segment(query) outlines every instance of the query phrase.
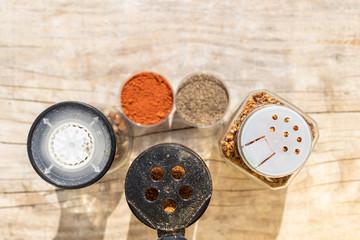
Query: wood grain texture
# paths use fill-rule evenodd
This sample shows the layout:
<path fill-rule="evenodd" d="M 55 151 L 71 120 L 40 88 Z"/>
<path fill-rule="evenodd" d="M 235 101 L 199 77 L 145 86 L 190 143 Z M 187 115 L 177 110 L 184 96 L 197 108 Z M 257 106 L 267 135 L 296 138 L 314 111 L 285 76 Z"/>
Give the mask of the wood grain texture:
<path fill-rule="evenodd" d="M 128 0 L 83 0 L 79 1 L 1 0 L 0 5 L 0 234 L 0 239 L 106 239 L 124 239 L 135 240 L 156 239 L 156 233 L 138 221 L 131 213 L 124 198 L 123 189 L 124 177 L 130 163 L 140 152 L 156 143 L 175 142 L 189 146 L 203 157 L 210 168 L 214 186 L 214 194 L 208 209 L 201 219 L 186 231 L 187 239 L 238 239 L 242 240 L 263 239 L 277 240 L 300 239 L 360 239 L 360 123 L 360 2 L 355 0 L 330 1 L 322 0 L 269 0 L 265 1 L 213 0 L 154 0 L 150 1 Z M 232 97 L 227 121 L 249 91 L 264 88 L 275 92 L 301 108 L 317 121 L 320 129 L 320 138 L 308 162 L 287 190 L 275 192 L 266 189 L 237 172 L 220 158 L 217 145 L 221 131 L 209 131 L 192 128 L 165 131 L 135 138 L 134 147 L 127 163 L 120 170 L 106 176 L 99 182 L 85 189 L 70 191 L 57 189 L 47 184 L 34 172 L 27 158 L 26 139 L 31 123 L 42 110 L 59 101 L 76 100 L 98 105 L 104 103 L 117 106 L 120 86 L 132 73 L 145 70 L 151 70 L 162 74 L 168 78 L 175 90 L 184 76 L 197 71 L 210 71 L 223 75 Z"/>

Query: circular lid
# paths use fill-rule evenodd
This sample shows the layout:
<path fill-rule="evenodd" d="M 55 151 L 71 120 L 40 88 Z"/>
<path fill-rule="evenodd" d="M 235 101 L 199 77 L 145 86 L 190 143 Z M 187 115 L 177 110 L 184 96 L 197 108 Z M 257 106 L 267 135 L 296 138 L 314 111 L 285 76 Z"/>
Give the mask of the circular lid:
<path fill-rule="evenodd" d="M 241 127 L 240 133 L 238 137 L 238 147 L 241 155 L 247 165 L 256 172 L 262 175 L 272 177 L 279 177 L 289 175 L 301 167 L 305 162 L 308 157 L 311 150 L 311 130 L 303 117 L 293 110 L 287 107 L 275 105 L 267 105 L 253 111 L 245 120 Z"/>
<path fill-rule="evenodd" d="M 100 111 L 93 107 L 84 103 L 76 102 L 63 102 L 54 105 L 42 112 L 35 120 L 29 132 L 27 146 L 29 159 L 36 172 L 46 181 L 58 187 L 69 188 L 79 188 L 87 186 L 99 180 L 107 171 L 110 167 L 114 158 L 116 142 L 114 133 L 110 124 L 106 118 Z"/>
<path fill-rule="evenodd" d="M 177 144 L 161 144 L 152 147 L 146 150 L 137 157 L 129 168 L 125 181 L 125 195 L 130 208 L 137 218 L 148 226 L 158 230 L 167 231 L 176 231 L 184 228 L 196 221 L 201 216 L 208 206 L 212 193 L 212 183 L 210 173 L 206 165 L 200 157 L 194 152 L 185 146 Z"/>

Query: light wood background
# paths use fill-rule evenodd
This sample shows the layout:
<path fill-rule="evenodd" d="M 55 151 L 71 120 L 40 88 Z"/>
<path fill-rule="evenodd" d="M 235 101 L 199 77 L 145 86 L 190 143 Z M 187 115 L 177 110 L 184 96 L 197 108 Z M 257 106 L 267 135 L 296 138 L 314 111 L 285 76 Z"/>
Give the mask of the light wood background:
<path fill-rule="evenodd" d="M 186 230 L 187 239 L 238 239 L 242 240 L 263 239 L 287 240 L 292 239 L 360 239 L 360 62 L 360 2 L 356 0 L 280 0 L 197 0 L 153 0 L 149 1 L 131 0 L 84 0 L 80 1 L 0 0 L 0 239 L 118 239 L 156 239 L 156 232 L 139 222 L 131 213 L 126 203 L 123 192 L 124 177 L 131 161 L 142 151 L 156 143 L 177 142 L 188 146 L 200 154 L 210 168 L 214 186 L 213 197 L 207 211 L 199 221 Z M 85 189 L 73 191 L 57 189 L 46 183 L 34 172 L 28 160 L 26 149 L 26 138 L 32 122 L 41 111 L 55 103 L 66 100 L 77 100 L 96 105 L 105 104 L 117 106 L 120 85 L 132 74 L 144 70 L 151 70 L 165 75 L 175 89 L 184 76 L 197 71 L 210 71 L 223 75 L 231 95 L 231 106 L 226 119 L 235 111 L 249 91 L 263 88 L 273 91 L 301 108 L 317 121 L 320 131 L 320 138 L 306 165 L 287 190 L 272 192 L 240 174 L 221 159 L 217 147 L 220 130 L 203 130 L 192 128 L 174 129 L 135 138 L 134 147 L 127 163 L 119 171 L 107 175 L 99 182 Z"/>

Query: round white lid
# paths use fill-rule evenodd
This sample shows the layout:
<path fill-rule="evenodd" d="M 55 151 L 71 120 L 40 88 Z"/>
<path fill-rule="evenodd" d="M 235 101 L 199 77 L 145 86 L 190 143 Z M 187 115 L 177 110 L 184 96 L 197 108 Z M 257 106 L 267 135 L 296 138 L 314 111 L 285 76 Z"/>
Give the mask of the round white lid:
<path fill-rule="evenodd" d="M 245 162 L 248 166 L 256 172 L 262 175 L 272 177 L 277 177 L 289 175 L 298 169 L 304 164 L 310 153 L 312 140 L 311 135 L 311 130 L 303 117 L 293 110 L 287 107 L 276 105 L 266 105 L 252 112 L 245 120 L 241 127 L 238 139 L 238 143 L 239 151 Z"/>

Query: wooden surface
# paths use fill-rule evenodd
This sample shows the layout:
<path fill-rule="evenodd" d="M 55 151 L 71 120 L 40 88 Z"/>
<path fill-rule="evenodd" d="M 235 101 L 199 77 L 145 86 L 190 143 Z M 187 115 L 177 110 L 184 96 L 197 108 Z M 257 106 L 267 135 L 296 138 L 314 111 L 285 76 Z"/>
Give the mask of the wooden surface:
<path fill-rule="evenodd" d="M 0 0 L 0 239 L 127 239 L 135 240 L 156 239 L 156 232 L 139 222 L 131 213 L 125 201 L 123 192 L 124 176 L 130 163 L 140 152 L 156 143 L 173 142 L 185 144 L 197 152 L 208 164 L 213 178 L 214 192 L 209 208 L 200 220 L 186 230 L 187 239 L 244 239 L 275 239 L 279 240 L 298 239 L 360 239 L 360 123 L 360 1 L 288 0 L 247 1 L 231 0 L 216 1 L 204 0 L 192 1 L 166 0 L 158 1 L 84 0 L 80 1 Z M 43 181 L 32 169 L 26 153 L 26 139 L 31 123 L 42 110 L 59 101 L 77 100 L 95 104 L 117 105 L 120 85 L 132 74 L 145 69 L 166 75 L 175 90 L 182 78 L 193 72 L 206 70 L 221 74 L 227 82 L 231 96 L 231 106 L 227 116 L 227 120 L 249 91 L 264 88 L 273 91 L 301 108 L 317 121 L 320 131 L 320 138 L 306 165 L 288 189 L 276 192 L 265 189 L 236 171 L 221 159 L 217 148 L 218 132 L 193 128 L 173 130 L 136 138 L 131 155 L 124 167 L 112 174 L 108 174 L 99 182 L 85 189 L 73 191 L 56 189 Z"/>

